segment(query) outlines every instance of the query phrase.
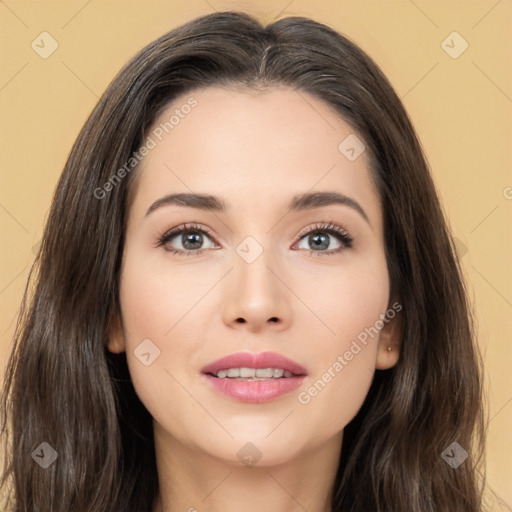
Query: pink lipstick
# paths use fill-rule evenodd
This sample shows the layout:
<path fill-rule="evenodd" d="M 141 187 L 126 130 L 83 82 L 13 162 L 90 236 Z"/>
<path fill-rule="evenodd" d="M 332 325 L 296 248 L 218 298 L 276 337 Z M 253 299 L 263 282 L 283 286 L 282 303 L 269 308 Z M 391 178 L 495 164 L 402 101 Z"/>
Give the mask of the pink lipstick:
<path fill-rule="evenodd" d="M 222 358 L 207 365 L 201 371 L 205 376 L 209 385 L 215 390 L 232 398 L 245 402 L 259 403 L 269 401 L 291 392 L 301 385 L 307 374 L 306 369 L 299 364 L 279 354 L 272 352 L 265 352 L 257 354 L 246 352 L 240 352 Z"/>

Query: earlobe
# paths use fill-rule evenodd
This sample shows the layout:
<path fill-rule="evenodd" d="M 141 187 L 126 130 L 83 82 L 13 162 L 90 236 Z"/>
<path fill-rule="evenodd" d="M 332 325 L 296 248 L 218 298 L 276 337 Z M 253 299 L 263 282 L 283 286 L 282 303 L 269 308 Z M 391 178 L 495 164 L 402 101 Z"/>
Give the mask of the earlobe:
<path fill-rule="evenodd" d="M 107 344 L 107 349 L 112 353 L 118 354 L 124 352 L 125 350 L 124 345 L 125 344 L 120 341 L 116 339 L 115 340 L 109 339 L 109 340 Z"/>
<path fill-rule="evenodd" d="M 386 321 L 379 335 L 378 349 L 376 363 L 376 369 L 388 369 L 396 365 L 398 361 L 400 352 L 401 344 L 400 342 L 402 334 L 402 313 L 396 312 L 395 316 Z"/>
<path fill-rule="evenodd" d="M 108 334 L 107 349 L 112 353 L 118 354 L 125 351 L 125 342 L 123 330 L 119 316 L 120 315 L 115 315 L 111 320 L 109 324 Z"/>

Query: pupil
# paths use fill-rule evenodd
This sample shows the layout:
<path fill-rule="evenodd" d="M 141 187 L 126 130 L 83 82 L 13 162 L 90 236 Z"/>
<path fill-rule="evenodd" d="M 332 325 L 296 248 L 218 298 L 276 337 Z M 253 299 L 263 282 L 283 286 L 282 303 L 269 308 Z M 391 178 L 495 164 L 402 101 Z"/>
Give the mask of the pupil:
<path fill-rule="evenodd" d="M 183 235 L 182 240 L 183 246 L 188 250 L 198 249 L 198 246 L 193 244 L 197 244 L 200 246 L 202 242 L 202 235 L 199 233 L 188 233 L 190 234 Z M 193 245 L 191 246 L 187 246 L 189 243 Z"/>
<path fill-rule="evenodd" d="M 329 245 L 329 241 L 327 235 L 323 234 L 313 234 L 315 235 L 310 235 L 309 240 L 309 241 L 314 247 L 318 248 L 327 249 Z"/>

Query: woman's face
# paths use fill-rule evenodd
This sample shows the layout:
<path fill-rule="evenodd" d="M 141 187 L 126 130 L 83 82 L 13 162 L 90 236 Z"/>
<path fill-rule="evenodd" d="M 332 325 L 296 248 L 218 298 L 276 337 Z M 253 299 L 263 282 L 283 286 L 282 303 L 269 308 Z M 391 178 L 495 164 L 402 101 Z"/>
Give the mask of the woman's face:
<path fill-rule="evenodd" d="M 392 304 L 383 237 L 383 216 L 379 197 L 370 176 L 368 155 L 352 128 L 318 99 L 286 87 L 243 92 L 211 87 L 180 96 L 162 113 L 148 134 L 129 212 L 122 268 L 120 292 L 123 332 L 112 335 L 109 346 L 112 351 L 126 350 L 129 369 L 137 394 L 154 419 L 155 440 L 239 464 L 252 460 L 263 466 L 282 463 L 334 439 L 341 440 L 342 430 L 362 406 L 376 368 L 388 368 L 396 363 L 398 355 L 391 333 L 397 306 Z M 250 357 L 214 363 L 234 354 Z M 186 224 L 188 232 L 164 236 Z M 243 367 L 241 381 L 234 368 Z M 190 199 L 197 193 L 209 200 Z M 173 200 L 171 195 L 188 194 Z"/>

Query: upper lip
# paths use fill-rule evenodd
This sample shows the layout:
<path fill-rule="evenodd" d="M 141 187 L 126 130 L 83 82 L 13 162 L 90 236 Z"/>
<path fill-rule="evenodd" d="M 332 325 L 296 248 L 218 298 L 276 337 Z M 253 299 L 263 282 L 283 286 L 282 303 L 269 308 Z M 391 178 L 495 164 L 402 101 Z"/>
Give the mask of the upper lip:
<path fill-rule="evenodd" d="M 205 366 L 201 371 L 206 374 L 207 373 L 215 374 L 222 369 L 237 368 L 243 367 L 248 368 L 262 369 L 269 368 L 279 368 L 290 371 L 293 375 L 307 375 L 306 369 L 296 362 L 289 359 L 275 352 L 264 352 L 260 353 L 238 352 L 219 359 Z"/>

